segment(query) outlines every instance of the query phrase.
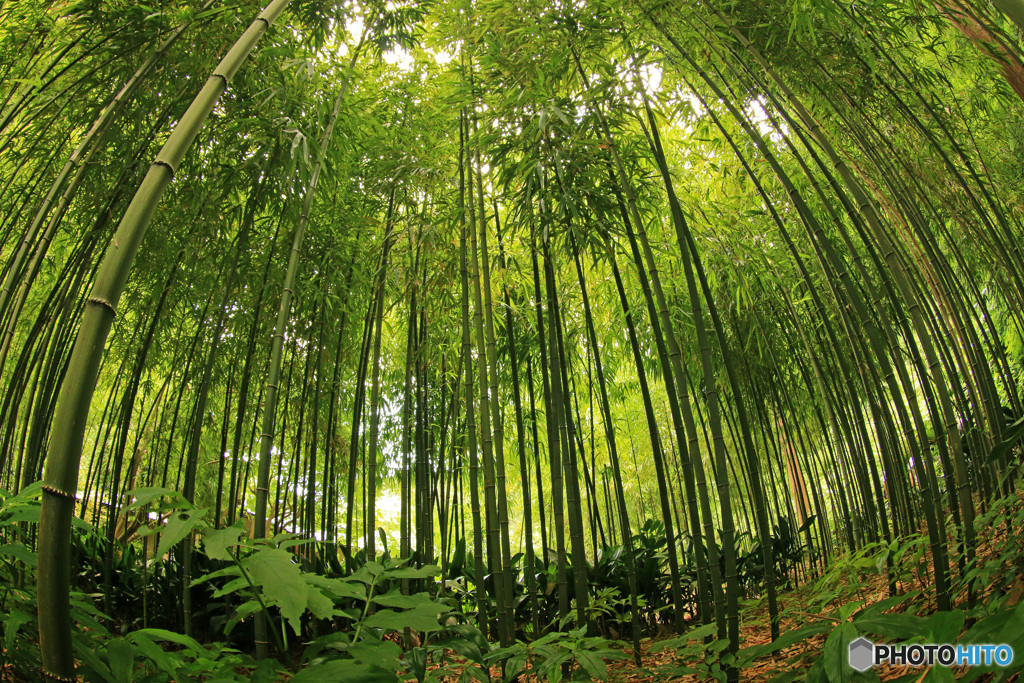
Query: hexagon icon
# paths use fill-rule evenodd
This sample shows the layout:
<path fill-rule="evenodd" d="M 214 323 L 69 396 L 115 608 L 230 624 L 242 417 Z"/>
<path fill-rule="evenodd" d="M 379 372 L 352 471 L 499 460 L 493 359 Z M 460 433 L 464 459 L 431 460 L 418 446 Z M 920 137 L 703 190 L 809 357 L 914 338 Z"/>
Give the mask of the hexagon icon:
<path fill-rule="evenodd" d="M 852 668 L 860 672 L 863 672 L 872 667 L 874 662 L 873 652 L 874 646 L 872 642 L 863 637 L 860 637 L 849 644 L 849 663 Z"/>

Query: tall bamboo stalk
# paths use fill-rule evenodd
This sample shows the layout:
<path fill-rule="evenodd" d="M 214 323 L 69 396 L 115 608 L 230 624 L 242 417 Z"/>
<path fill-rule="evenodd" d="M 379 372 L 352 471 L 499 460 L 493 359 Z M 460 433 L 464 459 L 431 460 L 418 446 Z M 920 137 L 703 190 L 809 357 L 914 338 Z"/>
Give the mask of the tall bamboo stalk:
<path fill-rule="evenodd" d="M 69 681 L 74 679 L 74 664 L 69 601 L 70 564 L 68 560 L 71 519 L 76 490 L 83 437 L 103 349 L 136 254 L 161 197 L 179 165 L 220 96 L 263 34 L 288 4 L 288 0 L 273 0 L 254 21 L 227 53 L 177 125 L 155 160 L 129 206 L 105 255 L 90 296 L 58 402 L 44 476 L 44 493 L 40 525 L 39 568 L 37 583 L 40 641 L 43 674 L 52 680 Z"/>

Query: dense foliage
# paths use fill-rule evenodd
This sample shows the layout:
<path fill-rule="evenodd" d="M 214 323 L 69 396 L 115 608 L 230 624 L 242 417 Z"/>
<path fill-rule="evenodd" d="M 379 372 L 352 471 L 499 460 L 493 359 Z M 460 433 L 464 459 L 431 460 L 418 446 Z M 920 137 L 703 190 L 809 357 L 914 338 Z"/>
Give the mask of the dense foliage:
<path fill-rule="evenodd" d="M 801 663 L 812 678 L 848 680 L 837 654 L 859 632 L 894 638 L 1012 637 L 1020 613 L 978 550 L 993 513 L 1015 509 L 1024 378 L 1024 75 L 1019 1 L 945 0 L 933 3 L 762 0 L 744 3 L 463 1 L 185 0 L 0 1 L 0 467 L 4 664 L 19 676 L 112 681 L 255 678 L 488 678 L 496 665 L 507 675 L 601 677 L 626 646 L 639 666 L 643 640 L 673 631 L 688 672 L 735 680 L 746 665 L 803 637 L 827 634 L 822 661 Z M 867 561 L 886 576 L 889 601 L 840 607 L 820 625 L 783 633 L 780 594 L 812 586 L 824 613 L 842 596 L 829 577 L 856 571 Z M 892 625 L 879 615 L 902 604 L 901 571 L 913 555 L 925 611 Z M 761 603 L 773 647 L 741 649 L 741 611 Z"/>

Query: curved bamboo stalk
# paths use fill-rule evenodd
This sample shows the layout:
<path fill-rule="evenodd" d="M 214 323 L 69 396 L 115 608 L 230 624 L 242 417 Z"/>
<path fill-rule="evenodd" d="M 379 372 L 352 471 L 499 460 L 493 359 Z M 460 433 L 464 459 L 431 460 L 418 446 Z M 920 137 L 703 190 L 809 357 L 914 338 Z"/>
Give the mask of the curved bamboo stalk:
<path fill-rule="evenodd" d="M 69 550 L 71 518 L 77 483 L 83 436 L 103 348 L 134 259 L 160 198 L 212 109 L 234 75 L 270 25 L 284 9 L 289 0 L 273 0 L 254 21 L 224 57 L 166 142 L 128 208 L 106 253 L 96 279 L 72 354 L 57 406 L 46 464 L 40 533 L 38 587 L 38 602 L 43 674 L 52 680 L 65 681 L 74 679 L 74 663 L 68 595 L 70 564 L 67 560 Z"/>

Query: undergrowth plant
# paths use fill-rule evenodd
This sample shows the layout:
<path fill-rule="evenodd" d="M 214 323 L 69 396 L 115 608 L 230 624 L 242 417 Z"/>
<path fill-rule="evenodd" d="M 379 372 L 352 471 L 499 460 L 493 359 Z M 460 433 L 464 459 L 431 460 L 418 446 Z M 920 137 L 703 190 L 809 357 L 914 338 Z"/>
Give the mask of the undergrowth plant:
<path fill-rule="evenodd" d="M 608 677 L 607 662 L 627 658 L 624 653 L 611 647 L 611 641 L 595 636 L 587 637 L 585 628 L 565 631 L 553 631 L 531 642 L 518 641 L 513 645 L 496 649 L 489 655 L 488 660 L 502 663 L 504 671 L 504 680 L 513 681 L 524 675 L 553 683 L 559 683 L 563 680 L 604 680 Z"/>
<path fill-rule="evenodd" d="M 734 655 L 727 652 L 728 640 L 717 638 L 717 625 L 704 625 L 673 639 L 659 641 L 649 651 L 675 650 L 675 660 L 659 670 L 667 676 L 696 675 L 702 680 L 726 681 L 729 668 L 745 669 L 769 654 L 778 657 L 794 646 L 804 644 L 788 654 L 783 672 L 771 680 L 775 683 L 803 680 L 825 683 L 880 682 L 878 671 L 857 672 L 848 665 L 848 644 L 862 636 L 875 643 L 1008 644 L 1015 652 L 1024 652 L 1024 566 L 1021 559 L 1024 548 L 1024 508 L 1017 493 L 992 502 L 987 511 L 976 519 L 977 528 L 1000 536 L 990 555 L 980 559 L 975 566 L 967 569 L 956 585 L 964 608 L 936 612 L 928 593 L 928 539 L 924 536 L 873 544 L 835 559 L 819 579 L 805 588 L 800 606 L 783 613 L 783 617 L 799 625 L 784 632 L 773 642 L 741 648 Z M 924 669 L 910 668 L 905 675 L 891 680 L 940 682 L 1007 681 L 1024 670 L 1024 658 L 1018 656 L 1009 667 L 974 666 L 954 676 L 953 670 L 939 666 Z M 872 602 L 870 593 L 872 573 L 897 580 L 899 586 L 916 585 L 923 587 Z M 983 598 L 972 608 L 967 603 L 968 588 Z M 820 648 L 809 642 L 823 639 Z"/>
<path fill-rule="evenodd" d="M 331 578 L 302 570 L 293 552 L 308 542 L 288 533 L 255 541 L 245 538 L 241 524 L 218 530 L 205 523 L 202 510 L 195 509 L 178 495 L 161 488 L 135 491 L 135 506 L 169 512 L 166 523 L 148 531 L 161 534 L 153 564 L 195 532 L 201 536 L 206 557 L 230 565 L 198 577 L 192 584 L 218 586 L 212 593 L 215 598 L 231 597 L 235 605 L 223 628 L 225 637 L 259 610 L 268 615 L 280 658 L 259 661 L 223 642 L 201 643 L 197 639 L 162 628 L 142 628 L 117 636 L 106 626 L 115 622 L 92 604 L 97 595 L 73 594 L 72 611 L 78 673 L 86 683 L 155 683 L 159 681 L 267 682 L 285 679 L 299 683 L 315 681 L 438 681 L 450 678 L 488 680 L 484 667 L 491 648 L 477 628 L 460 622 L 461 615 L 426 591 L 404 595 L 401 584 L 411 582 L 432 583 L 440 571 L 437 566 L 409 567 L 407 560 L 369 561 L 345 578 Z M 34 485 L 13 496 L 0 491 L 0 632 L 3 644 L 0 664 L 26 680 L 34 680 L 39 670 L 38 646 L 31 634 L 37 632 L 33 576 L 38 558 L 25 542 L 32 524 L 38 523 L 40 486 Z M 318 622 L 327 633 L 307 643 L 297 661 L 291 661 L 292 639 L 303 635 L 303 623 Z"/>

